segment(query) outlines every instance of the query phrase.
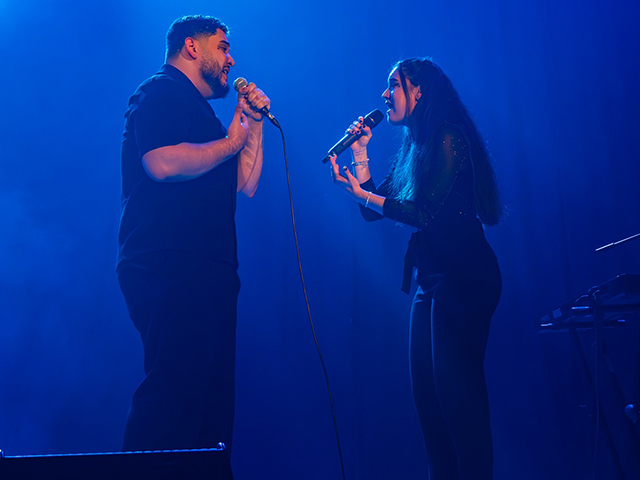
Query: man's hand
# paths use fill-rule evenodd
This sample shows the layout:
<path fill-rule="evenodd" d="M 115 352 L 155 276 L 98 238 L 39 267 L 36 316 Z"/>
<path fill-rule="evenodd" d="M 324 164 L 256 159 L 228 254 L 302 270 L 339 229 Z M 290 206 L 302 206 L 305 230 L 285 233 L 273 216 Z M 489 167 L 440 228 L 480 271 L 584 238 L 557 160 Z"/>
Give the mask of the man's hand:
<path fill-rule="evenodd" d="M 260 110 L 264 107 L 270 107 L 270 100 L 261 89 L 257 88 L 253 82 L 238 90 L 238 100 L 243 106 L 243 113 L 249 118 L 255 121 L 262 121 L 264 117 Z"/>
<path fill-rule="evenodd" d="M 244 112 L 244 106 L 242 102 L 239 102 L 236 107 L 233 118 L 228 128 L 227 135 L 235 154 L 236 153 L 243 149 L 247 141 L 248 135 L 248 122 L 247 117 Z"/>

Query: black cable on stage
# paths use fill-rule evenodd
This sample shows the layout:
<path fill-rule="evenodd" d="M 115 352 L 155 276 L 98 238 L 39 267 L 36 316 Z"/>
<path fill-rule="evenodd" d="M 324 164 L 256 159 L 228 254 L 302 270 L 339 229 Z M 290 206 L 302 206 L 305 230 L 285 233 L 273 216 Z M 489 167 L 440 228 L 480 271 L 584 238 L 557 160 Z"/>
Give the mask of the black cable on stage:
<path fill-rule="evenodd" d="M 284 132 L 280 126 L 276 125 L 280 132 L 282 137 L 284 155 L 285 169 L 288 191 L 290 206 L 292 224 L 298 265 L 302 286 L 307 312 L 312 333 L 324 375 L 330 404 L 332 417 L 336 439 L 340 462 L 341 471 L 343 480 L 346 480 L 343 458 L 340 441 L 334 405 L 327 371 L 315 330 L 310 308 L 302 266 L 295 218 L 293 201 L 285 139 Z"/>

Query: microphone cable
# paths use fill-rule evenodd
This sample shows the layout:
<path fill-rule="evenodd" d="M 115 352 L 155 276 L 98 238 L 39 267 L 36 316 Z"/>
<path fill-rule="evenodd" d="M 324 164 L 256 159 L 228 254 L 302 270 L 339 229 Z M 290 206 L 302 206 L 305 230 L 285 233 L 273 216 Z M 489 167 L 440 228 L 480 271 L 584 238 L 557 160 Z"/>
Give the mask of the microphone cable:
<path fill-rule="evenodd" d="M 283 130 L 279 124 L 274 123 L 280 132 L 282 138 L 286 178 L 289 198 L 291 218 L 298 266 L 307 313 L 312 334 L 324 375 L 329 399 L 333 423 L 340 463 L 342 478 L 346 480 L 342 450 L 339 435 L 334 404 L 332 396 L 328 374 L 314 326 L 309 302 L 307 292 L 305 279 L 303 273 L 296 223 L 289 170 L 285 138 Z"/>

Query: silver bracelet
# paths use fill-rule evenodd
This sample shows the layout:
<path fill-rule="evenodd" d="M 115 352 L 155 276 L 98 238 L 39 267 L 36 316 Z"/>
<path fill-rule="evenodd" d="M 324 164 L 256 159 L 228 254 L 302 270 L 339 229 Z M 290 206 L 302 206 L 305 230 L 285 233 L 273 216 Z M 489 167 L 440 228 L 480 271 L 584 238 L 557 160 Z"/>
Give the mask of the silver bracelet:
<path fill-rule="evenodd" d="M 369 191 L 367 196 L 366 199 L 365 204 L 365 208 L 368 208 L 368 206 L 372 193 L 373 192 Z"/>
<path fill-rule="evenodd" d="M 353 166 L 367 166 L 369 162 L 369 161 L 368 157 L 366 160 L 360 161 L 355 161 L 350 164 Z"/>

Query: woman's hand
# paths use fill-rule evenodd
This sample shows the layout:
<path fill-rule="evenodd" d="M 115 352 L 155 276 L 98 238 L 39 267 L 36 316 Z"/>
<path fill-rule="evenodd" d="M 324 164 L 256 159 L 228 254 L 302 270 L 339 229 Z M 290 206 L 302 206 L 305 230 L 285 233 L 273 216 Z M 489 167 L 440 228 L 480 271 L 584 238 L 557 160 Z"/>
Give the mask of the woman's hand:
<path fill-rule="evenodd" d="M 356 141 L 350 147 L 354 153 L 365 149 L 370 140 L 372 136 L 371 128 L 364 124 L 364 117 L 360 116 L 356 122 L 355 120 L 351 126 L 345 132 L 354 135 L 360 135 Z"/>
<path fill-rule="evenodd" d="M 339 165 L 336 162 L 337 155 L 330 155 L 331 169 L 331 175 L 333 182 L 344 188 L 346 192 L 352 196 L 357 202 L 365 198 L 366 192 L 361 188 L 358 180 L 354 177 L 346 166 L 342 169 L 345 175 L 341 174 Z"/>

